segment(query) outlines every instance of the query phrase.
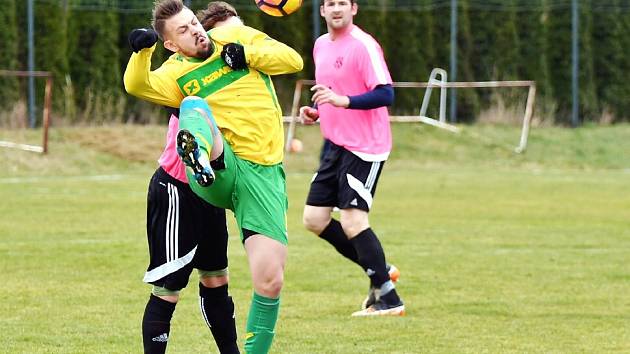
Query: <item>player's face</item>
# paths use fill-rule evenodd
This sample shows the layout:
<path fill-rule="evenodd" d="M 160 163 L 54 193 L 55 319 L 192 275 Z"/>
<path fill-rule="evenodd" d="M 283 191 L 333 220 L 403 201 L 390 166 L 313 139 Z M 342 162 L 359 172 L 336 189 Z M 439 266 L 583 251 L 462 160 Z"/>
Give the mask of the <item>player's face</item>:
<path fill-rule="evenodd" d="M 352 24 L 352 18 L 357 12 L 357 4 L 350 1 L 352 0 L 325 0 L 322 6 L 320 6 L 320 15 L 325 18 L 329 30 L 338 30 L 343 29 Z"/>
<path fill-rule="evenodd" d="M 165 24 L 165 37 L 164 46 L 171 51 L 178 52 L 186 56 L 200 58 L 204 59 L 208 57 L 212 54 L 212 46 L 206 32 L 190 9 L 184 7 L 184 10 L 168 19 Z"/>

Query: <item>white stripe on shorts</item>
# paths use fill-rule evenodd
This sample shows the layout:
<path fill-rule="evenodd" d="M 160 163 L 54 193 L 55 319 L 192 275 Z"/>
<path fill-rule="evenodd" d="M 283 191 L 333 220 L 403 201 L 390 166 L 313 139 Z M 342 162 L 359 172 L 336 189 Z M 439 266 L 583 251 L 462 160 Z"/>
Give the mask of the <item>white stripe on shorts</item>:
<path fill-rule="evenodd" d="M 182 257 L 171 261 L 164 264 L 151 270 L 146 272 L 143 281 L 147 283 L 153 282 L 158 280 L 182 268 L 192 261 L 196 252 L 197 246 L 195 246 L 189 253 Z"/>
<path fill-rule="evenodd" d="M 171 226 L 171 219 L 173 206 L 172 204 L 172 200 L 171 183 L 167 184 L 167 189 L 169 197 L 168 202 L 168 208 L 166 221 L 165 236 L 165 257 L 167 264 L 171 260 L 170 256 L 171 242 L 170 244 Z"/>
<path fill-rule="evenodd" d="M 370 172 L 366 180 L 365 187 L 369 191 L 371 192 L 373 188 L 380 166 L 380 162 L 372 162 L 372 164 Z"/>
<path fill-rule="evenodd" d="M 346 174 L 349 186 L 358 193 L 361 198 L 364 199 L 368 206 L 368 209 L 371 208 L 372 200 L 373 202 L 372 196 L 369 190 L 365 187 L 363 183 L 356 178 L 350 174 Z"/>
<path fill-rule="evenodd" d="M 176 186 L 173 185 L 174 195 L 175 212 L 174 225 L 174 232 L 173 230 L 174 238 L 174 250 L 173 259 L 175 259 L 179 257 L 179 210 L 180 212 L 179 203 L 179 194 Z"/>
<path fill-rule="evenodd" d="M 166 248 L 166 261 L 169 262 L 178 258 L 179 256 L 178 251 L 179 217 L 179 198 L 178 191 L 176 186 L 168 182 L 167 186 L 169 197 L 169 205 L 167 214 L 165 238 Z"/>

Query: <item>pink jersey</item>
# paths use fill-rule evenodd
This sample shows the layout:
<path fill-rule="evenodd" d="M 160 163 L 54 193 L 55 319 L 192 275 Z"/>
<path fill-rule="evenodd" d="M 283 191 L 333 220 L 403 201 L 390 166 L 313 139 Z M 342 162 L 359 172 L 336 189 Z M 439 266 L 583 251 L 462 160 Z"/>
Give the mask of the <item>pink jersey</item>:
<path fill-rule="evenodd" d="M 176 137 L 179 129 L 178 124 L 178 118 L 172 114 L 169 121 L 169 125 L 167 133 L 165 149 L 158 160 L 159 165 L 165 170 L 165 172 L 174 178 L 188 184 L 188 182 L 185 171 L 185 166 L 178 155 L 176 148 Z"/>
<path fill-rule="evenodd" d="M 316 82 L 330 88 L 337 94 L 349 96 L 359 95 L 372 90 L 378 85 L 392 84 L 392 80 L 385 62 L 381 47 L 374 38 L 355 25 L 351 25 L 348 31 L 333 41 L 328 33 L 318 38 L 314 46 L 313 53 L 316 68 L 315 72 Z M 391 150 L 392 142 L 388 111 L 387 106 L 369 110 L 347 109 L 334 106 L 330 104 L 325 104 L 318 107 L 320 125 L 323 136 L 337 145 L 344 147 L 365 161 L 382 161 L 386 160 Z"/>

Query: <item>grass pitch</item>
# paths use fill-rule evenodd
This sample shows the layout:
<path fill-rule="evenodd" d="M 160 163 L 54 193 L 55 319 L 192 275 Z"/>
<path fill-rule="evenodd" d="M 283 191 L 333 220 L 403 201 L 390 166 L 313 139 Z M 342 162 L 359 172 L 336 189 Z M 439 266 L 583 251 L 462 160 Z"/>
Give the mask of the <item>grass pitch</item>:
<path fill-rule="evenodd" d="M 380 179 L 370 223 L 381 239 L 389 260 L 403 271 L 398 288 L 409 313 L 404 318 L 350 318 L 365 296 L 368 283 L 360 269 L 337 254 L 328 244 L 307 233 L 301 225 L 301 213 L 312 171 L 316 164 L 320 138 L 316 129 L 300 127 L 298 132 L 306 147 L 305 153 L 287 156 L 290 250 L 277 335 L 273 348 L 274 353 L 347 353 L 630 352 L 630 198 L 627 191 L 630 174 L 630 126 L 590 127 L 573 130 L 553 128 L 532 131 L 528 153 L 516 156 L 504 146 L 518 140 L 517 129 L 496 127 L 466 127 L 463 135 L 453 136 L 422 125 L 394 125 L 395 149 Z M 0 326 L 3 332 L 0 353 L 141 353 L 140 322 L 150 288 L 141 281 L 147 262 L 145 226 L 146 187 L 163 143 L 164 127 L 117 126 L 113 127 L 52 129 L 51 154 L 44 155 L 0 149 L 0 273 L 5 292 L 1 307 Z M 198 310 L 195 273 L 183 293 L 173 319 L 169 353 L 218 352 Z M 239 337 L 242 344 L 251 288 L 244 252 L 232 223 L 230 245 L 231 292 L 236 302 Z M 0 130 L 0 138 L 13 133 Z M 121 141 L 138 141 L 133 147 Z"/>

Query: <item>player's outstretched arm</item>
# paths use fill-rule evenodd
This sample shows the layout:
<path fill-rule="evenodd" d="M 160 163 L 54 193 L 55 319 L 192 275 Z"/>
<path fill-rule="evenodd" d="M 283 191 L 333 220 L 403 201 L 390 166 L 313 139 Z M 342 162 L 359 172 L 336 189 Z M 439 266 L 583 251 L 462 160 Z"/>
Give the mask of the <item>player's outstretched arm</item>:
<path fill-rule="evenodd" d="M 124 73 L 123 80 L 126 91 L 131 95 L 162 105 L 173 107 L 178 107 L 183 98 L 176 84 L 176 81 L 169 77 L 167 67 L 164 65 L 154 72 L 150 71 L 152 53 L 154 52 L 157 40 L 157 34 L 151 29 L 135 29 L 129 33 L 129 44 L 133 51 Z"/>
<path fill-rule="evenodd" d="M 303 60 L 300 54 L 292 48 L 285 44 L 271 38 L 264 33 L 249 27 L 245 26 L 243 30 L 243 36 L 246 37 L 242 44 L 243 44 L 246 61 L 249 66 L 269 75 L 276 75 L 294 73 L 303 70 Z"/>

